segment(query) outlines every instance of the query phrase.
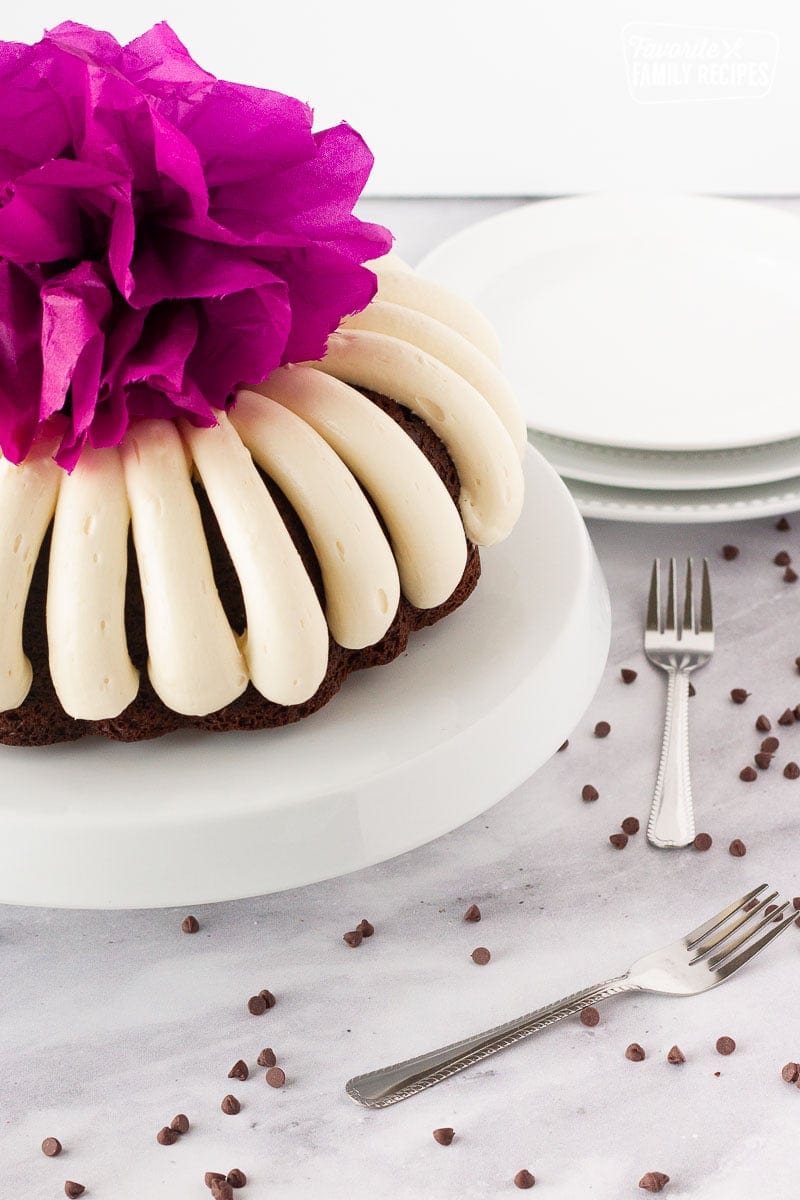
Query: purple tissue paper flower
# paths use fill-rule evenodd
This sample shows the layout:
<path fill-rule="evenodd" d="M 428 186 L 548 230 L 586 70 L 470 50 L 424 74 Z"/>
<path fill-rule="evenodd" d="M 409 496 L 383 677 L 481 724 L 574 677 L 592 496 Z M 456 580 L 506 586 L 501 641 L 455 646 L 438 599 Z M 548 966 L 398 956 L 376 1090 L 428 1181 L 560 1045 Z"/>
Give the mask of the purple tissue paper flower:
<path fill-rule="evenodd" d="M 94 446 L 117 445 L 134 417 L 186 418 L 197 425 L 210 426 L 241 384 L 261 382 L 280 364 L 321 358 L 328 336 L 344 316 L 366 307 L 376 291 L 376 277 L 361 264 L 388 252 L 392 238 L 384 228 L 360 221 L 352 211 L 372 167 L 372 155 L 356 131 L 344 124 L 313 134 L 310 107 L 280 93 L 218 80 L 197 65 L 168 25 L 161 23 L 124 47 L 106 33 L 67 21 L 32 46 L 0 41 L 0 450 L 10 461 L 22 462 L 39 436 L 58 440 L 57 461 L 70 471 L 87 441 Z"/>

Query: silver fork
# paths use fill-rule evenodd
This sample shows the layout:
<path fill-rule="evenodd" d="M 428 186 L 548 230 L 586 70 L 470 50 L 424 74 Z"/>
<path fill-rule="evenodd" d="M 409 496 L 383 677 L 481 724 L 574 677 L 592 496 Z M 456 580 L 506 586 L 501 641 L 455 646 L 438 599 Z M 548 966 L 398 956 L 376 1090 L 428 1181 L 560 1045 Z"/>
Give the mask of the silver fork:
<path fill-rule="evenodd" d="M 768 885 L 763 883 L 675 942 L 636 961 L 624 974 L 569 996 L 564 999 L 495 1028 L 409 1060 L 353 1078 L 345 1086 L 350 1098 L 370 1109 L 385 1108 L 414 1095 L 438 1083 L 566 1017 L 611 996 L 628 991 L 644 991 L 667 995 L 682 996 L 698 994 L 721 984 L 793 923 L 796 916 L 793 907 L 787 916 L 782 916 L 791 902 L 787 900 L 765 913 L 767 906 L 775 903 L 777 892 L 762 895 Z"/>
<path fill-rule="evenodd" d="M 714 649 L 713 621 L 708 562 L 704 558 L 699 618 L 695 610 L 691 558 L 687 563 L 682 619 L 678 619 L 676 563 L 673 557 L 670 561 L 667 601 L 662 624 L 660 593 L 660 563 L 657 558 L 653 565 L 647 611 L 644 647 L 648 660 L 668 673 L 668 684 L 662 749 L 647 832 L 648 841 L 654 846 L 672 848 L 686 846 L 694 840 L 695 830 L 689 759 L 688 699 L 691 673 L 706 664 Z"/>

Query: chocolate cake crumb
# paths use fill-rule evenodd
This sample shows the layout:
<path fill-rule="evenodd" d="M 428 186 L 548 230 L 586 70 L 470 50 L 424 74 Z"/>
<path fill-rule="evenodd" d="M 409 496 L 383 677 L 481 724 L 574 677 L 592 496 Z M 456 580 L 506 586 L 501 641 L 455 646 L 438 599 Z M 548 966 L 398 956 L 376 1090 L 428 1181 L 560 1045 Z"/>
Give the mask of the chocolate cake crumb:
<path fill-rule="evenodd" d="M 626 835 L 634 835 L 640 830 L 640 824 L 639 819 L 633 816 L 628 816 L 621 823 L 621 828 Z"/>
<path fill-rule="evenodd" d="M 581 797 L 584 802 L 595 802 L 599 797 L 599 791 L 591 784 L 585 784 L 582 789 L 581 793 Z"/>
<path fill-rule="evenodd" d="M 730 695 L 731 700 L 737 705 L 741 705 L 745 703 L 751 693 L 742 688 L 736 687 L 731 690 Z"/>
<path fill-rule="evenodd" d="M 53 1137 L 46 1137 L 41 1144 L 41 1149 L 43 1154 L 48 1157 L 55 1157 L 61 1154 L 63 1147 L 59 1140 Z"/>
<path fill-rule="evenodd" d="M 221 1103 L 221 1111 L 227 1115 L 237 1115 L 241 1109 L 240 1103 L 235 1096 L 228 1094 L 223 1099 Z"/>
<path fill-rule="evenodd" d="M 771 731 L 772 727 L 771 721 L 769 719 L 765 714 L 760 714 L 755 721 L 755 727 L 758 732 L 767 732 Z"/>
<path fill-rule="evenodd" d="M 640 1179 L 638 1187 L 651 1193 L 660 1193 L 669 1181 L 670 1177 L 662 1172 L 654 1171 L 656 1172 L 648 1172 Z"/>
<path fill-rule="evenodd" d="M 583 1025 L 590 1028 L 596 1027 L 600 1022 L 600 1013 L 595 1006 L 587 1006 L 580 1010 L 579 1019 Z"/>
<path fill-rule="evenodd" d="M 639 1043 L 632 1043 L 625 1049 L 625 1057 L 630 1061 L 635 1062 L 639 1062 L 644 1060 L 646 1056 L 644 1049 Z"/>
<path fill-rule="evenodd" d="M 470 923 L 476 923 L 480 921 L 482 915 L 478 905 L 473 903 L 468 907 L 463 916 L 463 921 Z"/>
<path fill-rule="evenodd" d="M 240 1059 L 232 1066 L 228 1073 L 228 1078 L 243 1081 L 247 1080 L 249 1076 L 249 1070 L 245 1062 Z"/>
<path fill-rule="evenodd" d="M 679 1065 L 685 1063 L 686 1059 L 679 1047 L 675 1045 L 667 1052 L 667 1062 L 673 1065 Z"/>
<path fill-rule="evenodd" d="M 719 1054 L 725 1056 L 731 1055 L 736 1050 L 736 1044 L 733 1038 L 726 1036 L 722 1036 L 716 1040 L 716 1049 Z"/>
<path fill-rule="evenodd" d="M 194 934 L 198 932 L 200 928 L 199 922 L 195 916 L 190 914 L 184 918 L 181 924 L 181 930 L 187 934 Z"/>
<path fill-rule="evenodd" d="M 257 1061 L 258 1065 L 262 1067 L 271 1067 L 276 1065 L 276 1056 L 272 1048 L 269 1047 L 262 1049 L 258 1056 Z"/>
<path fill-rule="evenodd" d="M 478 965 L 482 966 L 488 964 L 491 958 L 490 951 L 484 947 L 477 947 L 472 951 L 471 956 L 472 961 Z"/>
<path fill-rule="evenodd" d="M 638 673 L 634 670 L 630 668 L 622 668 L 620 672 L 621 678 L 626 685 L 632 684 L 638 678 Z"/>
<path fill-rule="evenodd" d="M 358 947 L 363 942 L 363 934 L 357 929 L 346 932 L 343 936 L 343 941 L 352 948 Z"/>
<path fill-rule="evenodd" d="M 439 1145 L 448 1146 L 452 1144 L 455 1134 L 454 1128 L 449 1127 L 434 1128 L 432 1136 Z"/>
<path fill-rule="evenodd" d="M 725 561 L 733 561 L 738 557 L 740 552 L 738 546 L 731 544 L 727 544 L 722 546 L 722 556 Z"/>
<path fill-rule="evenodd" d="M 594 728 L 594 736 L 598 738 L 604 738 L 608 736 L 611 730 L 610 724 L 606 721 L 598 721 Z"/>
<path fill-rule="evenodd" d="M 712 837 L 708 833 L 702 832 L 696 835 L 693 842 L 694 848 L 699 851 L 707 851 L 713 843 Z"/>
<path fill-rule="evenodd" d="M 612 846 L 617 849 L 620 850 L 626 847 L 628 843 L 628 836 L 624 833 L 614 833 L 609 836 L 609 841 Z"/>
<path fill-rule="evenodd" d="M 729 846 L 729 852 L 731 856 L 739 858 L 745 856 L 746 852 L 746 847 L 744 843 L 741 839 L 735 838 L 731 842 Z"/>
<path fill-rule="evenodd" d="M 514 1175 L 514 1183 L 517 1188 L 523 1190 L 532 1188 L 535 1184 L 535 1177 L 528 1169 L 521 1169 Z"/>
<path fill-rule="evenodd" d="M 284 1071 L 279 1066 L 273 1066 L 268 1069 L 265 1076 L 265 1079 L 268 1085 L 273 1088 L 282 1088 L 286 1082 L 286 1076 Z"/>

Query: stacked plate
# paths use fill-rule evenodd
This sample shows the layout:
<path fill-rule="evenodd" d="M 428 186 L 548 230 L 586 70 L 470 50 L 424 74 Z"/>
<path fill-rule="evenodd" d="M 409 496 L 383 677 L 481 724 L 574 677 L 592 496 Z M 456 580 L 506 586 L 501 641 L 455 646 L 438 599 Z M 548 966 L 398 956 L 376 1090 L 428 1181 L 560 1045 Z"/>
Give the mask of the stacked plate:
<path fill-rule="evenodd" d="M 472 226 L 440 245 L 420 264 L 420 271 L 471 298 L 496 325 L 503 341 L 507 371 L 524 406 L 532 442 L 564 477 L 583 515 L 616 520 L 686 522 L 715 521 L 772 515 L 800 509 L 800 221 L 792 214 L 754 203 L 703 197 L 626 195 L 584 197 L 528 204 Z"/>

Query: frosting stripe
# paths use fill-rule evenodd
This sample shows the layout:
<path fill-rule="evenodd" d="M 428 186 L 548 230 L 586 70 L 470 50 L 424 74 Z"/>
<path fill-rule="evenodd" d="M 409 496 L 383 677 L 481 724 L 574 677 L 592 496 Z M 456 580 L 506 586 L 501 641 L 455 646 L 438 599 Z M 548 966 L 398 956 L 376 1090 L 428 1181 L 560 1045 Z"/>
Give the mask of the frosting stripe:
<path fill-rule="evenodd" d="M 125 595 L 129 510 L 120 455 L 115 448 L 96 450 L 85 448 L 73 473 L 62 478 L 55 516 L 50 555 L 47 600 L 47 627 L 50 669 L 54 686 L 64 711 L 76 719 L 96 720 L 118 716 L 137 696 L 140 678 L 129 657 L 125 629 Z"/>
<path fill-rule="evenodd" d="M 247 614 L 247 631 L 242 643 L 252 682 L 264 697 L 282 705 L 300 704 L 314 695 L 326 674 L 329 648 L 328 629 L 316 592 L 284 523 L 247 450 L 227 416 L 220 414 L 216 428 L 199 430 L 182 421 L 181 428 L 213 508 L 240 581 Z"/>
<path fill-rule="evenodd" d="M 375 503 L 386 526 L 397 563 L 403 593 L 414 606 L 427 610 L 445 602 L 456 588 L 465 568 L 467 553 L 464 531 L 458 512 L 442 482 L 426 457 L 399 426 L 362 394 L 338 380 L 308 366 L 288 366 L 276 371 L 259 390 L 303 419 L 317 431 L 348 466 Z"/>
<path fill-rule="evenodd" d="M 206 715 L 228 704 L 244 691 L 248 682 L 247 669 L 219 599 L 197 501 L 193 493 L 185 451 L 175 424 L 155 419 L 138 422 L 128 433 L 121 450 L 145 610 L 146 634 L 149 654 L 148 673 L 155 691 L 170 709 L 188 715 Z"/>
<path fill-rule="evenodd" d="M 334 639 L 345 648 L 358 649 L 371 645 L 382 639 L 397 612 L 400 595 L 399 573 L 389 545 L 368 501 L 349 470 L 329 446 L 304 420 L 264 395 L 241 391 L 229 419 L 261 468 L 279 485 L 303 524 L 311 542 L 323 576 L 327 621 Z"/>

